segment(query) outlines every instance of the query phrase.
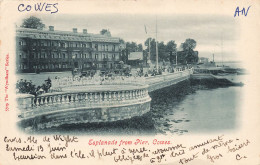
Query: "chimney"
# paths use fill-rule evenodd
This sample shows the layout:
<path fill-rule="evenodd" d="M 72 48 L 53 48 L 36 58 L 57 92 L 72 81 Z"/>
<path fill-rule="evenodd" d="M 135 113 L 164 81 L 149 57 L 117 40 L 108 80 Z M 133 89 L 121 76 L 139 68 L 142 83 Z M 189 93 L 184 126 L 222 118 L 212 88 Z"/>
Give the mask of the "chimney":
<path fill-rule="evenodd" d="M 54 26 L 49 26 L 49 31 L 54 31 Z"/>
<path fill-rule="evenodd" d="M 77 28 L 73 28 L 73 33 L 77 33 Z"/>
<path fill-rule="evenodd" d="M 83 34 L 87 34 L 87 29 L 83 29 Z"/>

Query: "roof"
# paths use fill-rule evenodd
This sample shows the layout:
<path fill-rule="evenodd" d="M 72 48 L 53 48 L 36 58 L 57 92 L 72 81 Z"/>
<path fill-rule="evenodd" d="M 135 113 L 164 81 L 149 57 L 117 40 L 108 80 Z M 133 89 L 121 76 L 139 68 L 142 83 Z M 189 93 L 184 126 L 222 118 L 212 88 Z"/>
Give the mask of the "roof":
<path fill-rule="evenodd" d="M 16 36 L 18 37 L 35 39 L 39 39 L 58 40 L 77 41 L 97 42 L 108 42 L 119 43 L 119 38 L 115 37 L 109 37 L 105 35 L 96 34 L 86 33 L 87 34 L 81 33 L 77 33 L 65 31 L 59 31 L 55 30 L 55 31 L 42 30 L 26 28 L 17 28 L 16 31 Z"/>
<path fill-rule="evenodd" d="M 128 60 L 143 60 L 143 52 L 130 52 L 129 57 L 128 55 Z"/>

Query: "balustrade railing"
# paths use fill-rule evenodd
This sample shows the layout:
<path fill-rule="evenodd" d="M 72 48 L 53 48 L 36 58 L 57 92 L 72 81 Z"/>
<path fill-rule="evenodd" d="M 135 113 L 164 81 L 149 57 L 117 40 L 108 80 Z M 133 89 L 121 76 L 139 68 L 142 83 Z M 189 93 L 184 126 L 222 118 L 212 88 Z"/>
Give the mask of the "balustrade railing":
<path fill-rule="evenodd" d="M 140 103 L 150 98 L 149 96 L 147 87 L 142 88 L 138 88 L 135 90 L 124 90 L 114 91 L 82 92 L 78 93 L 68 92 L 65 93 L 63 92 L 48 93 L 37 96 L 31 95 L 26 95 L 25 97 L 21 96 L 17 98 L 18 107 L 23 117 L 29 116 L 35 113 L 44 113 L 49 111 L 53 111 L 66 109 L 71 108 L 85 108 L 109 106 L 116 106 Z"/>

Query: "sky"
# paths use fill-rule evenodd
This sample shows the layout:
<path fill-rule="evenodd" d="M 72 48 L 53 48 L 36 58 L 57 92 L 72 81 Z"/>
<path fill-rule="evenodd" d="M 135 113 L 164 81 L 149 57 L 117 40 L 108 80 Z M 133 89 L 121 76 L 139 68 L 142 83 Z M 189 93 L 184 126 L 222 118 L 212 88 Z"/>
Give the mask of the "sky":
<path fill-rule="evenodd" d="M 199 57 L 207 57 L 211 60 L 214 52 L 215 57 L 215 61 L 240 61 L 239 57 L 237 57 L 235 44 L 239 37 L 239 28 L 238 23 L 234 18 L 221 15 L 158 15 L 132 14 L 89 14 L 87 15 L 42 15 L 38 16 L 46 26 L 46 31 L 49 25 L 54 25 L 55 30 L 72 31 L 72 28 L 77 28 L 78 32 L 82 32 L 82 29 L 87 29 L 89 33 L 98 33 L 103 29 L 109 29 L 113 37 L 119 37 L 127 41 L 131 42 L 131 41 L 144 44 L 144 41 L 149 37 L 155 38 L 156 26 L 156 16 L 157 18 L 157 38 L 159 42 L 164 42 L 165 44 L 172 39 L 176 42 L 178 47 L 188 38 L 194 39 L 197 43 L 196 49 L 199 53 Z M 146 34 L 144 26 L 148 29 Z M 21 24 L 22 20 L 16 24 Z M 223 45 L 221 48 L 221 41 Z"/>

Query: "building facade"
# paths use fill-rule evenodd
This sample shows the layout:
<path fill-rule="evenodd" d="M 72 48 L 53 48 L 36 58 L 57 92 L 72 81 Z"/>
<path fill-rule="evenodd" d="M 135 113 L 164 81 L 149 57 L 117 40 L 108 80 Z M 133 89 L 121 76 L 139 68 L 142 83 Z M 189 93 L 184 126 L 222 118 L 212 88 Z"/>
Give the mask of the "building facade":
<path fill-rule="evenodd" d="M 42 72 L 63 71 L 70 71 L 76 68 L 80 70 L 114 70 L 118 67 L 120 59 L 120 47 L 119 38 L 113 37 L 109 34 L 93 34 L 87 33 L 87 29 L 83 29 L 83 32 L 78 32 L 77 28 L 73 28 L 73 32 L 59 31 L 55 31 L 53 26 L 49 26 L 49 30 L 45 30 L 22 28 L 16 28 L 16 72 L 34 72 L 38 71 Z"/>

